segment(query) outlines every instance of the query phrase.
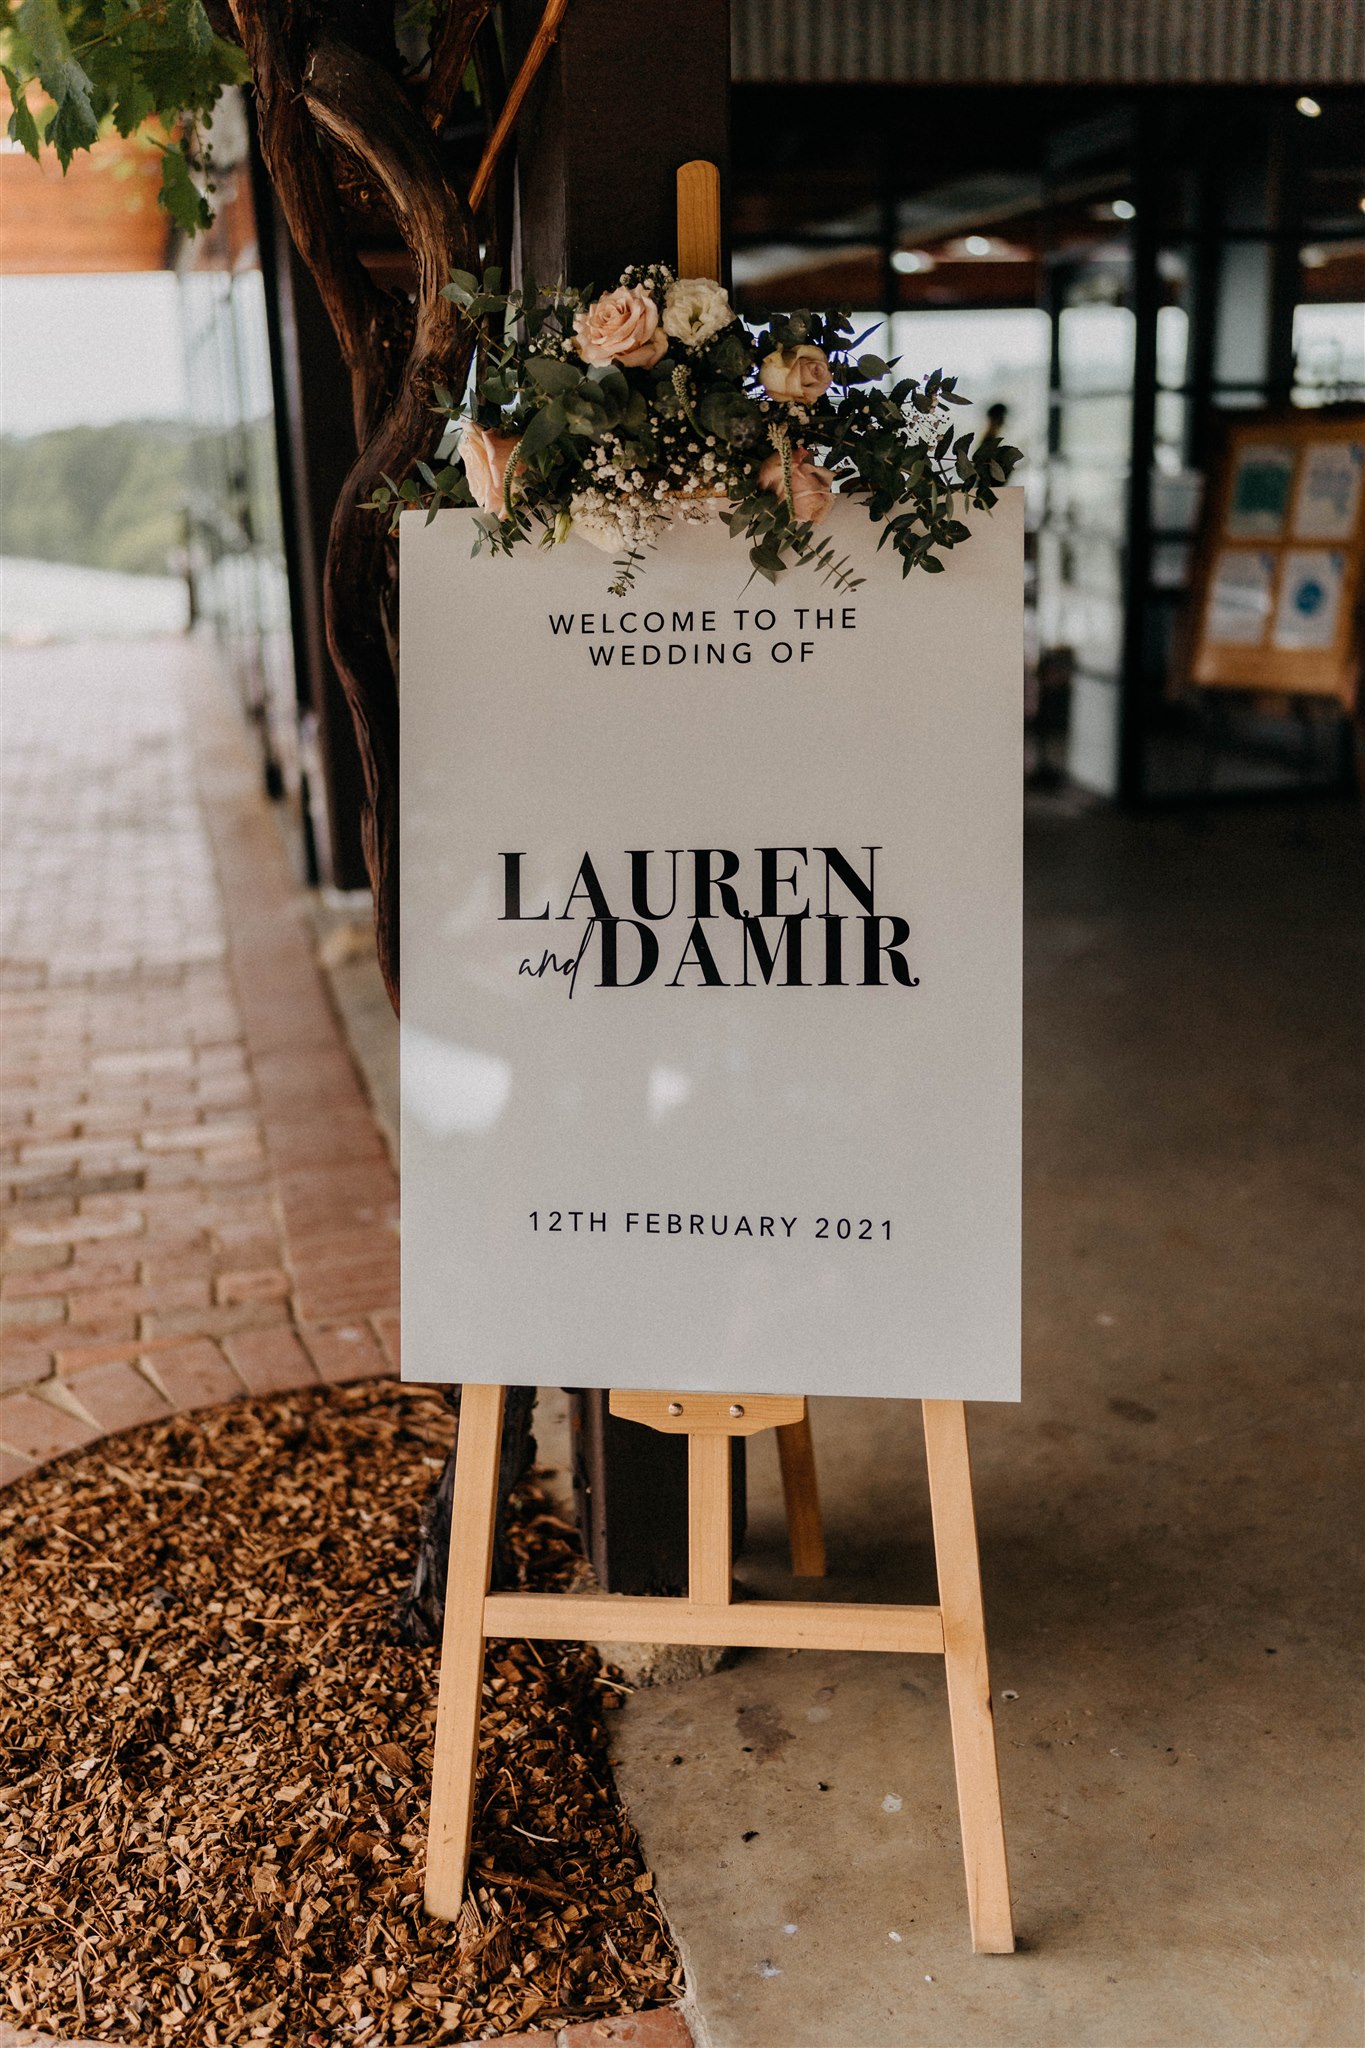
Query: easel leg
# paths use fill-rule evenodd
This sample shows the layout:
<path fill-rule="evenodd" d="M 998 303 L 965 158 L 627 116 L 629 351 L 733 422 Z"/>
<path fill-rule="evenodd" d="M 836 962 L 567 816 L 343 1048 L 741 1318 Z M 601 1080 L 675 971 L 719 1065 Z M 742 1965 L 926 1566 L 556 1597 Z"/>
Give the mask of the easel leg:
<path fill-rule="evenodd" d="M 1014 1937 L 988 1665 L 964 1403 L 926 1400 L 922 1403 L 943 1633 L 947 1686 L 973 1947 L 975 1953 L 1012 1953 Z"/>
<path fill-rule="evenodd" d="M 449 1561 L 439 1681 L 425 1892 L 426 1911 L 437 1918 L 454 1919 L 462 1906 L 472 1825 L 484 1656 L 484 1600 L 489 1588 L 494 1539 L 503 1397 L 503 1387 L 466 1384 L 462 1390 L 451 1520 Z"/>
<path fill-rule="evenodd" d="M 799 1577 L 825 1577 L 826 1557 L 810 1418 L 808 1414 L 797 1422 L 776 1427 L 776 1433 L 793 1576 Z"/>
<path fill-rule="evenodd" d="M 731 1452 L 729 1435 L 716 1432 L 689 1435 L 689 1601 L 694 1604 L 727 1605 L 731 1598 L 732 1562 L 731 1535 Z"/>

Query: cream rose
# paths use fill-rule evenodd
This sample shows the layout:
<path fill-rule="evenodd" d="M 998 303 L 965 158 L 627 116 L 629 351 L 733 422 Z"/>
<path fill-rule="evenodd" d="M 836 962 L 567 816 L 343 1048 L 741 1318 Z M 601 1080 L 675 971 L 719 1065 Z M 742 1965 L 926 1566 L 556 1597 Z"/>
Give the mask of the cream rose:
<path fill-rule="evenodd" d="M 502 516 L 507 465 L 519 439 L 517 435 L 491 431 L 471 422 L 463 428 L 459 450 L 468 483 L 477 504 L 486 512 Z"/>
<path fill-rule="evenodd" d="M 637 286 L 623 286 L 598 298 L 587 310 L 574 313 L 576 343 L 581 359 L 592 365 L 619 364 L 626 367 L 653 367 L 667 351 L 667 335 L 660 330 L 658 309 L 652 296 Z"/>
<path fill-rule="evenodd" d="M 706 278 L 679 278 L 669 285 L 665 297 L 662 325 L 667 334 L 676 340 L 694 347 L 699 347 L 734 321 L 735 315 L 724 288 L 714 280 Z"/>
<path fill-rule="evenodd" d="M 778 400 L 811 404 L 821 397 L 831 384 L 832 375 L 826 353 L 816 345 L 804 344 L 768 354 L 762 361 L 759 371 L 760 381 L 769 395 Z"/>
<path fill-rule="evenodd" d="M 791 509 L 795 518 L 802 523 L 818 524 L 826 515 L 831 501 L 833 477 L 830 471 L 812 462 L 803 447 L 792 450 L 791 473 Z M 780 454 L 774 454 L 763 463 L 757 476 L 760 489 L 773 492 L 781 501 L 786 495 L 783 460 Z"/>

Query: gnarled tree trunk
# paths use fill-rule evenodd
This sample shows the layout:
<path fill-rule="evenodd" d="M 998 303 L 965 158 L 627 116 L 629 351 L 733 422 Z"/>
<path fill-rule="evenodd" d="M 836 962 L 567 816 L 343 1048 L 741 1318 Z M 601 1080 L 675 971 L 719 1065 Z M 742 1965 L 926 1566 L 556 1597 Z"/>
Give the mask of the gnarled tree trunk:
<path fill-rule="evenodd" d="M 395 1012 L 399 1008 L 397 552 L 384 516 L 365 507 L 384 475 L 400 479 L 432 451 L 434 385 L 463 389 L 473 352 L 474 334 L 442 292 L 452 268 L 480 269 L 480 235 L 443 156 L 441 138 L 481 34 L 487 35 L 492 0 L 449 0 L 434 30 L 424 75 L 409 77 L 395 38 L 393 0 L 214 0 L 215 25 L 241 43 L 252 73 L 260 149 L 291 235 L 317 286 L 350 377 L 357 452 L 333 514 L 325 567 L 324 600 L 328 645 L 354 721 L 365 786 L 362 842 L 373 891 L 379 962 Z M 443 1606 L 454 1450 L 424 1514 L 408 1622 L 415 1634 L 438 1630 Z M 388 290 L 372 278 L 357 252 L 355 212 L 380 208 L 405 246 L 409 270 L 401 289 Z M 533 1458 L 530 1390 L 513 1390 L 507 1405 L 501 1494 L 504 1500 Z M 478 66 L 490 123 L 499 111 L 487 103 L 488 85 L 501 74 L 490 49 Z M 496 202 L 485 241 L 496 241 Z"/>
<path fill-rule="evenodd" d="M 329 646 L 354 719 L 365 782 L 364 851 L 373 887 L 379 959 L 391 1000 L 398 1008 L 396 561 L 383 518 L 364 507 L 383 474 L 402 476 L 432 450 L 434 384 L 462 388 L 472 351 L 473 334 L 441 292 L 452 267 L 478 267 L 478 240 L 470 211 L 448 177 L 437 139 L 453 96 L 451 74 L 489 10 L 453 0 L 423 89 L 406 86 L 391 30 L 392 10 L 374 4 L 331 7 L 317 18 L 282 0 L 273 5 L 231 0 L 232 15 L 253 73 L 261 151 L 291 234 L 318 287 L 349 372 L 358 452 L 333 517 L 325 573 L 325 611 Z M 385 290 L 371 279 L 359 257 L 344 198 L 347 185 L 381 202 L 411 259 L 412 295 Z"/>

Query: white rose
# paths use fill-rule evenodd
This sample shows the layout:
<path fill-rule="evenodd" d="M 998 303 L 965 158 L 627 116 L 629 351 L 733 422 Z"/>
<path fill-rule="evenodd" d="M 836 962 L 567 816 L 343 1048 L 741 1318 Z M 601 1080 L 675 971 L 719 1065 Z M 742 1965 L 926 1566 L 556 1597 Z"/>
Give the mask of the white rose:
<path fill-rule="evenodd" d="M 714 280 L 706 278 L 680 278 L 670 284 L 666 292 L 662 324 L 666 333 L 674 339 L 693 347 L 701 346 L 733 321 L 736 317 L 723 287 Z"/>

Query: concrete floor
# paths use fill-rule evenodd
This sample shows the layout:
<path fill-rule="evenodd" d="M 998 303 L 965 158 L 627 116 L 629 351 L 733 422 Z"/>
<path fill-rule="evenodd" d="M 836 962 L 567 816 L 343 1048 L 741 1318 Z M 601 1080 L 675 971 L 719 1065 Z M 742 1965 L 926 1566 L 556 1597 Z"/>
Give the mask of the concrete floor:
<path fill-rule="evenodd" d="M 753 1652 L 719 1675 L 633 1695 L 618 1723 L 619 1777 L 686 1958 L 697 2007 L 715 2048 L 1347 2048 L 1360 2042 L 1361 1789 L 1357 1678 L 1360 1400 L 1349 1375 L 1359 1359 L 1360 1141 L 1356 847 L 1344 814 L 1313 812 L 1303 837 L 1284 813 L 1261 811 L 1188 822 L 1037 814 L 1029 838 L 1026 1370 L 1024 1405 L 972 1411 L 987 1610 L 1021 1954 L 973 1959 L 969 1951 L 942 1673 L 936 1660 Z M 932 1598 L 923 1461 L 915 1406 L 825 1399 L 813 1410 L 832 1561 L 829 1597 Z M 761 1439 L 751 1457 L 751 1538 L 739 1577 L 768 1594 L 787 1588 L 775 1457 Z"/>
<path fill-rule="evenodd" d="M 617 1721 L 618 1773 L 688 1965 L 700 2037 L 721 2048 L 1358 2048 L 1365 2018 L 1358 1964 L 1362 1865 L 1359 1718 L 1360 1328 L 1360 899 L 1355 819 L 1329 808 L 1141 821 L 1059 806 L 1032 813 L 1028 854 L 1025 1403 L 972 1412 L 992 1668 L 1021 1952 L 1011 1959 L 970 1956 L 941 1666 L 929 1659 L 751 1652 L 717 1675 L 635 1693 Z M 831 1556 L 830 1598 L 934 1597 L 918 1407 L 825 1399 L 813 1410 Z M 758 1592 L 812 1594 L 786 1578 L 775 1456 L 762 1438 L 750 1450 L 750 1541 L 738 1575 Z M 376 1094 L 391 1089 L 392 1039 L 371 1031 Z"/>

